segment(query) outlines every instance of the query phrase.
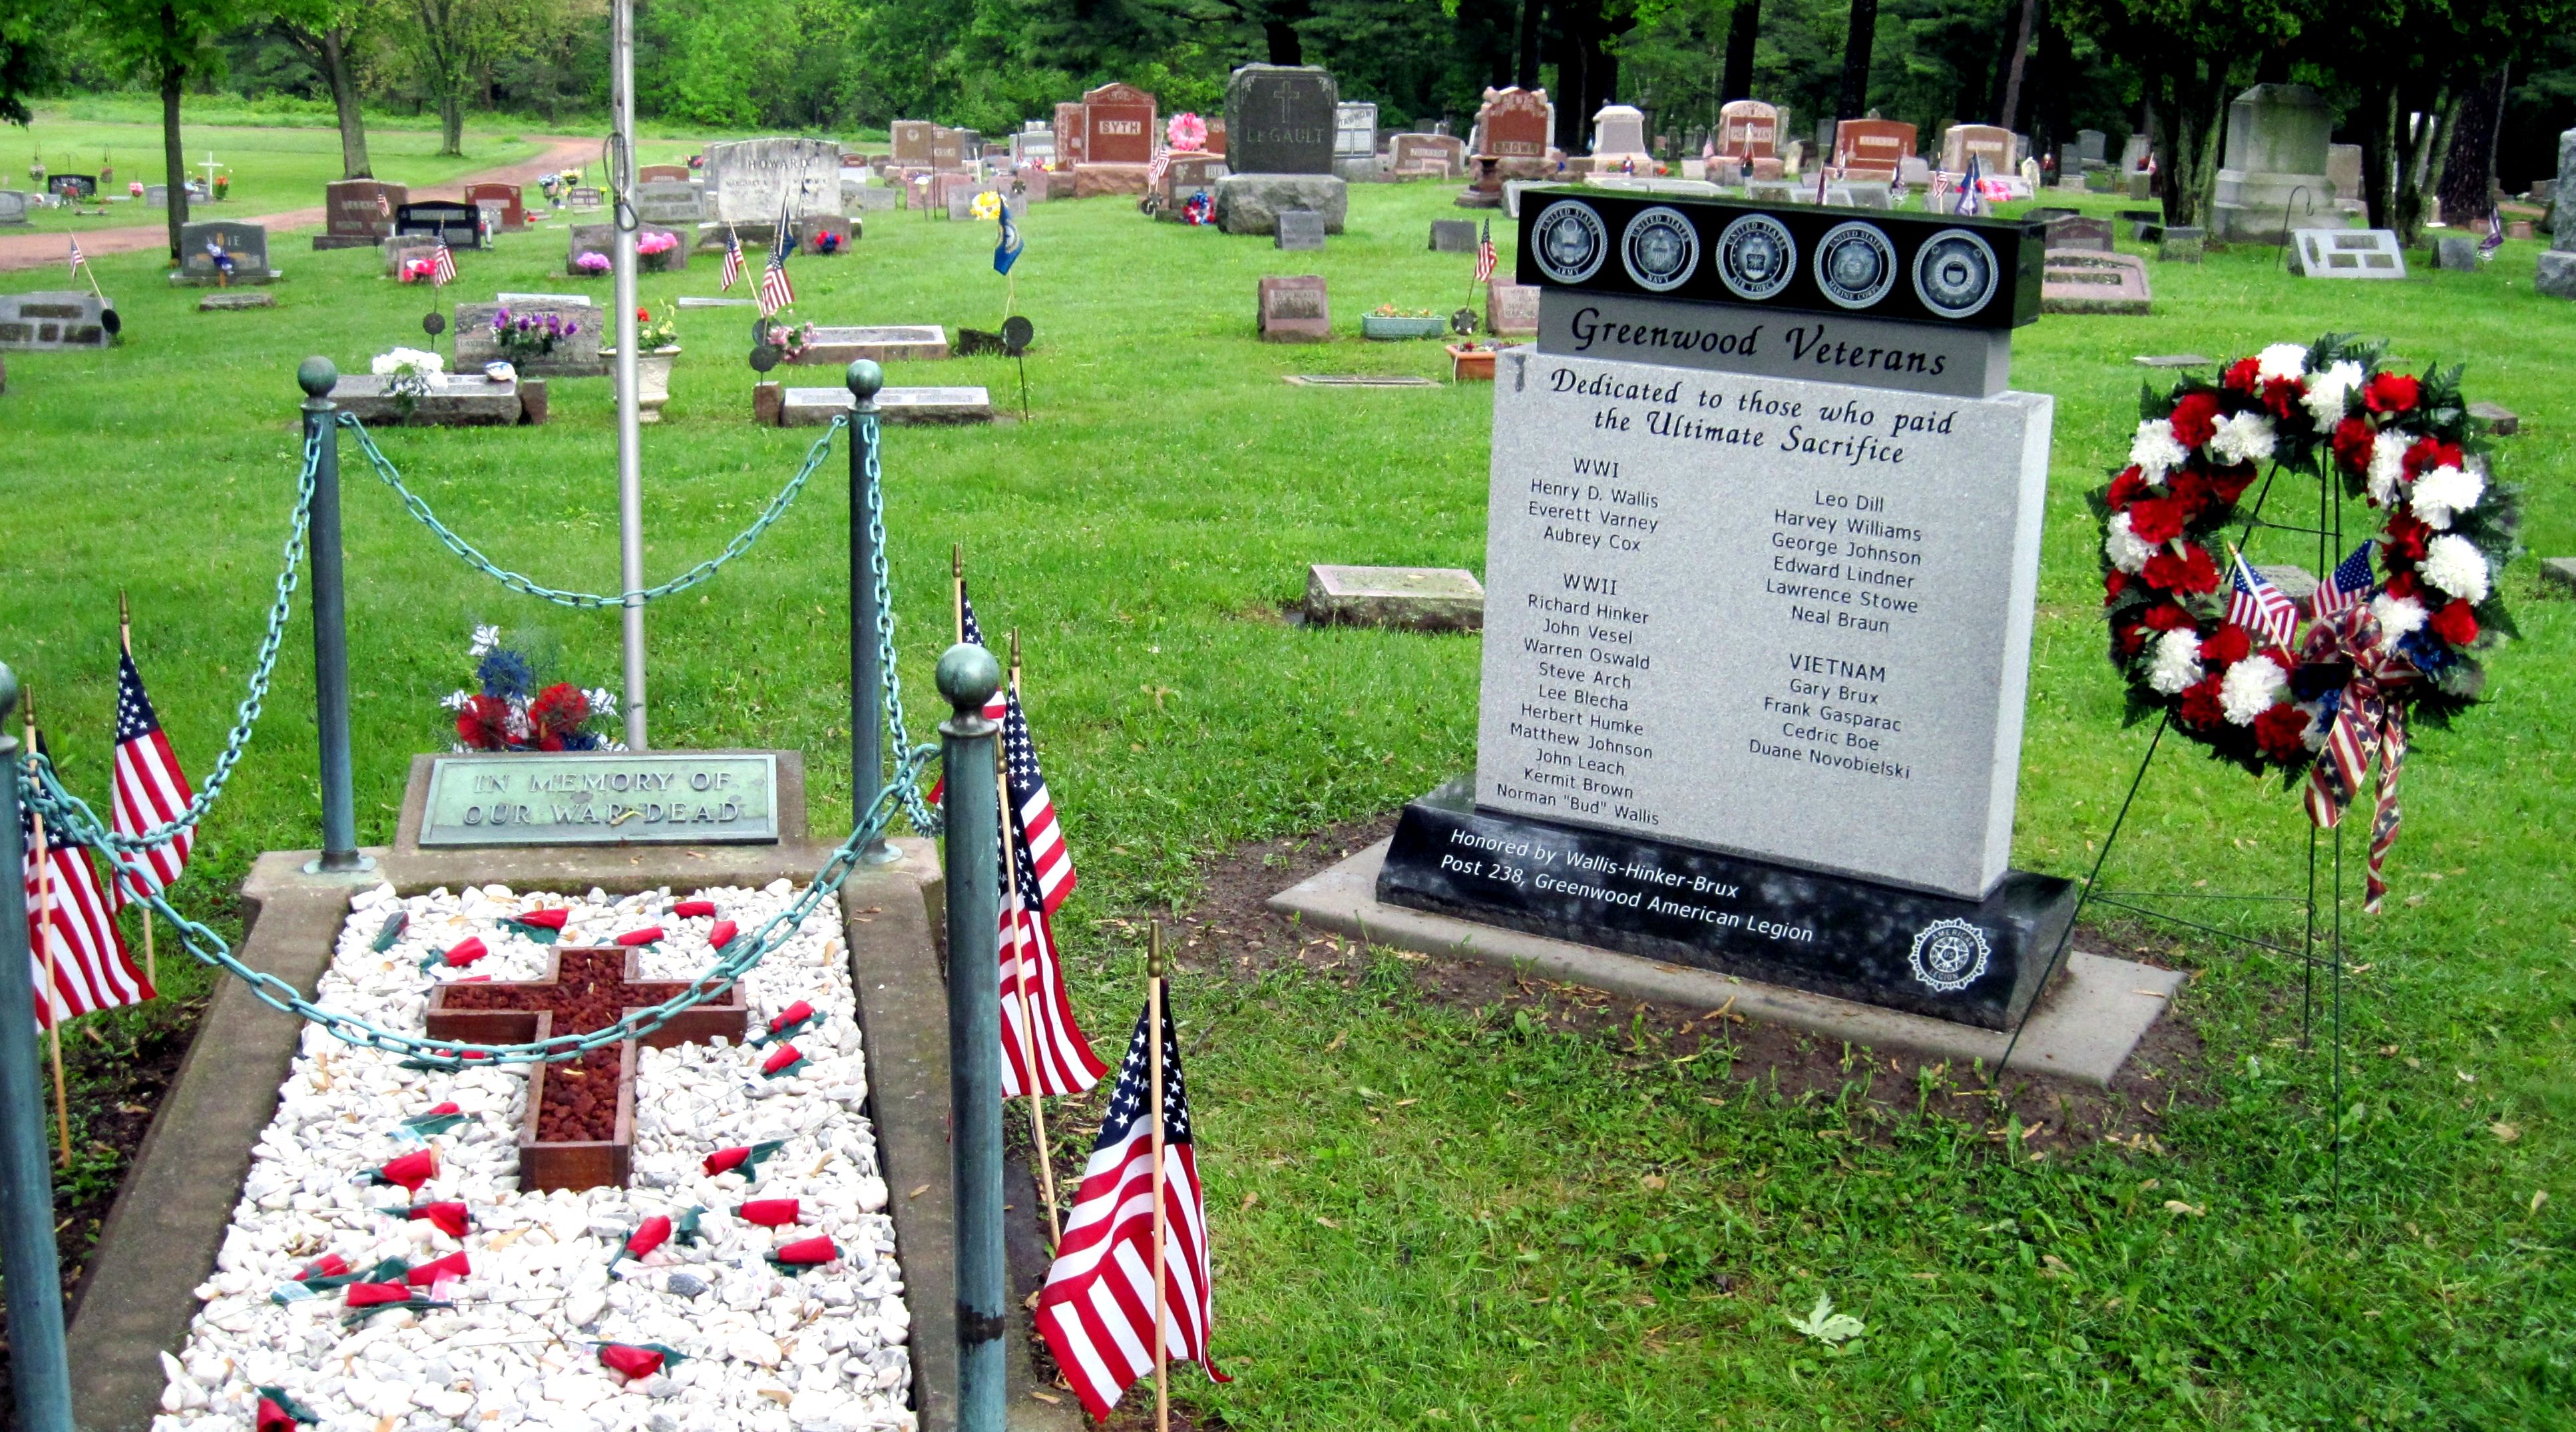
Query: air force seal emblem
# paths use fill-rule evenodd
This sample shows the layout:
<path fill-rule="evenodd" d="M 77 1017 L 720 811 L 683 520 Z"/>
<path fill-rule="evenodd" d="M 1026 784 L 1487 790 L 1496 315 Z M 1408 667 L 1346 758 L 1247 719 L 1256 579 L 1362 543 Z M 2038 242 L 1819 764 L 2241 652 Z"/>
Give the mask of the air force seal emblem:
<path fill-rule="evenodd" d="M 1983 932 L 1968 922 L 1954 918 L 1939 920 L 1918 931 L 1911 946 L 1910 963 L 1914 976 L 1937 993 L 1958 993 L 1986 974 L 1990 960 L 1990 947 Z"/>
<path fill-rule="evenodd" d="M 1591 206 L 1576 200 L 1559 200 L 1542 212 L 1535 226 L 1534 256 L 1541 270 L 1558 283 L 1573 284 L 1587 281 L 1599 270 L 1608 256 L 1609 246 L 1605 223 Z"/>
<path fill-rule="evenodd" d="M 1758 302 L 1775 297 L 1786 288 L 1795 273 L 1797 248 L 1788 228 L 1777 219 L 1767 214 L 1749 214 L 1733 220 L 1721 233 L 1716 244 L 1719 275 L 1729 290 L 1741 299 Z"/>

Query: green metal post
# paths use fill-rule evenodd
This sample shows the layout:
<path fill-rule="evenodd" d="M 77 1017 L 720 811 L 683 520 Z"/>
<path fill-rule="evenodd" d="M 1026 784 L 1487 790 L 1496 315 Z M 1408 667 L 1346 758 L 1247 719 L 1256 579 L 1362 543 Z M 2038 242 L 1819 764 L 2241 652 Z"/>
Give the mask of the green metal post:
<path fill-rule="evenodd" d="M 879 634 L 880 608 L 875 569 L 880 558 L 873 514 L 882 499 L 875 397 L 884 384 L 880 364 L 861 358 L 848 364 L 845 380 L 854 400 L 850 431 L 850 724 L 853 759 L 853 820 L 863 819 L 880 795 L 884 779 L 885 677 Z M 879 833 L 860 854 L 862 864 L 887 864 L 899 857 Z"/>
<path fill-rule="evenodd" d="M 47 1115 L 32 1011 L 35 997 L 23 884 L 19 879 L 0 879 L 0 1276 L 5 1276 L 7 1328 L 17 1427 L 25 1432 L 70 1432 L 73 1426 L 49 1152 L 46 1146 Z M 0 870 L 21 871 L 25 859 L 17 783 L 20 744 L 7 734 L 20 689 L 13 672 L 0 664 Z"/>
<path fill-rule="evenodd" d="M 962 643 L 947 650 L 937 666 L 937 683 L 955 713 L 943 724 L 944 835 L 957 1293 L 960 1432 L 1003 1432 L 1006 1418 L 1006 1269 L 1004 1243 L 998 963 L 999 837 L 995 750 L 1000 725 L 981 714 L 1002 680 L 998 661 L 982 646 Z"/>
<path fill-rule="evenodd" d="M 349 723 L 349 701 L 338 464 L 337 407 L 328 398 L 338 379 L 334 364 L 319 356 L 303 361 L 296 379 L 308 397 L 302 408 L 306 439 L 321 436 L 309 525 L 315 653 L 316 713 L 322 807 L 321 857 L 307 866 L 309 873 L 362 871 L 373 864 L 356 849 Z"/>

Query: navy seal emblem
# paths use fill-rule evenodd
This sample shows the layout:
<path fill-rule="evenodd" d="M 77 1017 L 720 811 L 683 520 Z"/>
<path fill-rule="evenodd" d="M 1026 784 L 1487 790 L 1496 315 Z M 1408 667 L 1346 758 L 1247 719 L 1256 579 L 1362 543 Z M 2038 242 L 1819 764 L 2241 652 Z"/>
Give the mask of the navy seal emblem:
<path fill-rule="evenodd" d="M 1665 292 L 1689 279 L 1699 259 L 1699 237 L 1684 215 L 1666 206 L 1639 211 L 1627 224 L 1622 237 L 1622 263 L 1632 280 L 1649 291 Z"/>
<path fill-rule="evenodd" d="M 1953 918 L 1939 920 L 1923 928 L 1913 939 L 1909 960 L 1915 977 L 1937 993 L 1955 993 L 1967 988 L 1986 973 L 1990 959 L 1990 947 L 1983 932 L 1968 922 Z"/>
<path fill-rule="evenodd" d="M 1608 254 L 1607 228 L 1595 210 L 1578 200 L 1559 200 L 1542 212 L 1535 226 L 1534 256 L 1541 270 L 1559 283 L 1572 284 L 1588 280 L 1600 269 Z"/>
<path fill-rule="evenodd" d="M 1863 309 L 1876 304 L 1890 291 L 1896 279 L 1898 266 L 1893 244 L 1882 230 L 1869 223 L 1851 220 L 1830 230 L 1818 244 L 1814 263 L 1816 283 L 1833 303 L 1848 309 Z"/>
<path fill-rule="evenodd" d="M 1750 301 L 1768 300 L 1783 291 L 1794 275 L 1797 256 L 1796 243 L 1785 225 L 1768 214 L 1749 214 L 1735 219 L 1721 233 L 1716 244 L 1719 275 L 1725 284 L 1737 297 Z"/>
<path fill-rule="evenodd" d="M 1912 278 L 1915 294 L 1927 309 L 1944 318 L 1964 318 L 1980 310 L 1994 293 L 1999 281 L 1998 261 L 1985 239 L 1963 228 L 1940 231 L 1925 242 L 1914 259 Z"/>

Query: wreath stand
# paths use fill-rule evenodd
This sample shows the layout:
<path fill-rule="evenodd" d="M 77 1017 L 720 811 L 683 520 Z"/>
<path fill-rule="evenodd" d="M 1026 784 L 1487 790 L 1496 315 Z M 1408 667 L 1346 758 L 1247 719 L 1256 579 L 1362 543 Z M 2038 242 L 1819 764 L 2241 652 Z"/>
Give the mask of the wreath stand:
<path fill-rule="evenodd" d="M 2212 936 L 2228 944 L 2268 952 L 2298 962 L 2301 975 L 2300 1048 L 2312 1048 L 2318 997 L 2316 974 L 2321 963 L 2328 968 L 2326 1003 L 2331 1050 L 2330 1201 L 2339 1206 L 2345 1052 L 2344 989 L 2344 822 L 2337 822 L 2330 836 L 2309 824 L 2304 894 L 2103 891 L 2099 881 L 2173 718 L 2169 708 L 2159 721 L 2089 871 L 2079 885 L 2077 902 L 2051 955 L 2040 989 L 2056 977 L 2071 947 L 2077 922 L 2088 905 L 2098 904 Z M 2265 521 L 2262 513 L 2284 468 L 2271 464 L 2236 540 L 2243 549 L 2256 529 L 2314 536 L 2319 574 L 2329 573 L 2344 547 L 2344 491 L 2330 462 L 2318 463 L 2318 516 L 2314 525 Z M 2136 903 L 2149 900 L 2188 900 L 2303 904 L 2304 938 L 2298 948 Z M 1989 1083 L 1998 1083 L 2038 1004 L 2036 998 L 2017 1022 Z M 2321 854 L 2330 868 L 2331 904 L 2321 910 L 2318 896 Z"/>

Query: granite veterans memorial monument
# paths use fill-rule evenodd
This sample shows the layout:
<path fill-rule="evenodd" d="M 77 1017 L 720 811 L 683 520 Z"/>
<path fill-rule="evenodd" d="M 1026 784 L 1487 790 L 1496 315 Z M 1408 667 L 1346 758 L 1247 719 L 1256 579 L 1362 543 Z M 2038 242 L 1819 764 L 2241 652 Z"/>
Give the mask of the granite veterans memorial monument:
<path fill-rule="evenodd" d="M 1993 1028 L 2009 1027 L 2035 998 L 2072 911 L 2069 882 L 2008 870 L 2053 401 L 2007 390 L 2010 330 L 2037 317 L 2040 230 L 2004 222 L 1554 192 L 1524 196 L 1519 280 L 1540 290 L 1539 345 L 1507 354 L 1498 376 L 1489 508 L 1486 630 L 1477 773 L 1406 808 L 1379 880 L 1378 900 Z"/>

